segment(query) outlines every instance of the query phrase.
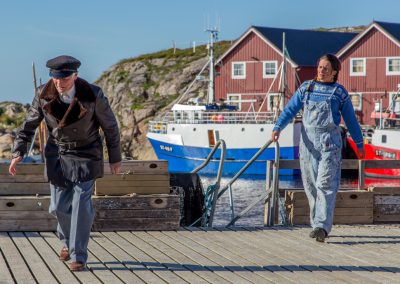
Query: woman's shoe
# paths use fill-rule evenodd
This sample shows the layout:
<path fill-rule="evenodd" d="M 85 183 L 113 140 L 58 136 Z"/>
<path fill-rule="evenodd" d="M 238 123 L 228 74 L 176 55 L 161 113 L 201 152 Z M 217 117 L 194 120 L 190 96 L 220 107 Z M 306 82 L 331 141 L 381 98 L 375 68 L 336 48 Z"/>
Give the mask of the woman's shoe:
<path fill-rule="evenodd" d="M 316 238 L 316 229 L 314 229 L 310 232 L 309 237 L 312 238 Z"/>
<path fill-rule="evenodd" d="M 322 228 L 316 228 L 315 230 L 314 228 L 314 232 L 313 230 L 316 240 L 316 241 L 320 242 L 324 242 L 326 237 L 328 236 L 327 232 Z"/>
<path fill-rule="evenodd" d="M 86 268 L 86 264 L 82 262 L 76 261 L 75 262 L 71 262 L 69 265 L 71 271 L 84 271 Z"/>

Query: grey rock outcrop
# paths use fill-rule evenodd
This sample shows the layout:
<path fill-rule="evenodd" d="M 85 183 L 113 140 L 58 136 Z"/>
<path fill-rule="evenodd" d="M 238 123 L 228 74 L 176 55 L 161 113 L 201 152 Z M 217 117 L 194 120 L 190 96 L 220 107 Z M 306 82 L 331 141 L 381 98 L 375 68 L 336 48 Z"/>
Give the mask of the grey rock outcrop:
<path fill-rule="evenodd" d="M 23 105 L 19 103 L 13 102 L 0 102 L 0 159 L 10 159 L 11 155 L 12 146 L 15 135 L 15 131 L 21 122 L 28 108 L 28 105 Z"/>
<path fill-rule="evenodd" d="M 207 62 L 207 55 L 204 49 L 202 54 L 191 54 L 186 51 L 184 56 L 177 54 L 173 55 L 172 50 L 163 53 L 140 57 L 122 61 L 115 65 L 105 72 L 95 83 L 101 86 L 108 97 L 111 105 L 119 121 L 121 131 L 122 143 L 122 150 L 125 157 L 129 157 L 140 160 L 147 159 L 157 159 L 146 137 L 148 121 L 168 110 L 168 107 L 177 97 L 185 92 L 189 85 Z M 202 81 L 196 81 L 188 93 L 186 99 L 196 96 L 203 96 L 206 92 L 206 82 Z"/>

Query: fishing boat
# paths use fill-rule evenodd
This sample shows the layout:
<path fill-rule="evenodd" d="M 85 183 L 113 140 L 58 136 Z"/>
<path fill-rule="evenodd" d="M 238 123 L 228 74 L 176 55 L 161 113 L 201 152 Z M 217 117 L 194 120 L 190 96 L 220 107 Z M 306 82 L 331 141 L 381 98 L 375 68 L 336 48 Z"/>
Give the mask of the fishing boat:
<path fill-rule="evenodd" d="M 365 153 L 366 151 L 365 159 L 374 160 L 400 160 L 400 88 L 399 91 L 393 98 L 389 108 L 385 111 L 382 110 L 381 103 L 377 103 L 375 109 L 371 114 L 371 118 L 375 118 L 378 125 L 373 131 L 369 131 L 368 135 L 365 140 Z M 400 169 L 370 169 L 366 168 L 365 172 L 367 176 L 378 178 L 384 178 L 399 179 L 400 173 Z M 349 144 L 354 151 L 356 147 L 353 141 L 349 136 L 348 139 Z"/>
<path fill-rule="evenodd" d="M 277 111 L 266 112 L 256 111 L 252 108 L 247 111 L 239 111 L 234 101 L 226 100 L 216 104 L 214 97 L 215 64 L 213 48 L 218 30 L 208 30 L 210 34 L 208 67 L 209 71 L 208 88 L 208 103 L 203 103 L 199 100 L 192 100 L 187 104 L 176 103 L 169 112 L 162 117 L 150 122 L 147 137 L 159 159 L 168 160 L 170 172 L 190 172 L 202 164 L 220 139 L 224 140 L 226 144 L 226 154 L 223 175 L 231 175 L 237 173 L 262 146 L 270 139 L 275 120 L 278 115 Z M 281 159 L 297 159 L 299 150 L 300 122 L 294 121 L 283 130 L 279 140 Z M 266 160 L 274 160 L 274 148 L 269 148 L 246 170 L 245 174 L 257 174 L 266 175 Z M 208 165 L 201 170 L 202 175 L 216 173 L 220 162 L 221 152 L 219 148 Z M 294 170 L 281 170 L 280 174 L 292 175 Z M 285 64 L 285 56 L 281 64 Z M 285 74 L 281 74 L 281 78 L 285 78 Z"/>

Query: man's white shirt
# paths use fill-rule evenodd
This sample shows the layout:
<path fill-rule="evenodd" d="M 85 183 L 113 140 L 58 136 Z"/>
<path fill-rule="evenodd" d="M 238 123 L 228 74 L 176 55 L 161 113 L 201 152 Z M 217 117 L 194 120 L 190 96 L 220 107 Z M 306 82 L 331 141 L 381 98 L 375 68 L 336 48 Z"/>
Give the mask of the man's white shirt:
<path fill-rule="evenodd" d="M 76 93 L 76 89 L 74 84 L 73 87 L 71 89 L 64 93 L 60 94 L 60 97 L 63 102 L 69 104 L 71 103 Z"/>

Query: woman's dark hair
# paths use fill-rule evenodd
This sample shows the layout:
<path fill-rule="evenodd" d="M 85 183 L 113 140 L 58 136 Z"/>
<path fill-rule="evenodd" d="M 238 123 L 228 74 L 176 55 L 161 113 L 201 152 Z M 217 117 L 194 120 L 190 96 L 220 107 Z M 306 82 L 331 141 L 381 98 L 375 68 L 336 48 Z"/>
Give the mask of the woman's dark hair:
<path fill-rule="evenodd" d="M 317 67 L 318 66 L 320 61 L 322 60 L 326 60 L 330 62 L 333 70 L 336 71 L 337 71 L 336 74 L 333 79 L 334 81 L 335 82 L 336 82 L 338 78 L 339 72 L 341 69 L 341 63 L 337 57 L 333 54 L 329 53 L 320 57 L 317 63 Z"/>

